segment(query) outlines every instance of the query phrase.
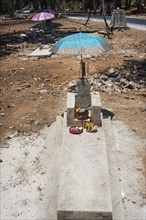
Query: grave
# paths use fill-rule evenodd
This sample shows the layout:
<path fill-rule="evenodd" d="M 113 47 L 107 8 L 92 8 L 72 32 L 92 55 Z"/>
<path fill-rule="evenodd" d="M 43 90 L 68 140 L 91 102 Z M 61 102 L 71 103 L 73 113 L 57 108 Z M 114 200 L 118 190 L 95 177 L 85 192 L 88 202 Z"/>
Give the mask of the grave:
<path fill-rule="evenodd" d="M 127 23 L 125 13 L 126 12 L 122 9 L 115 9 L 113 12 L 113 14 L 111 18 L 110 25 L 110 27 L 115 28 L 125 28 L 127 27 Z"/>
<path fill-rule="evenodd" d="M 35 50 L 29 54 L 29 57 L 46 57 L 51 56 L 52 52 L 51 51 L 52 46 L 50 45 L 43 45 L 39 47 Z"/>
<path fill-rule="evenodd" d="M 99 127 L 97 133 L 90 133 L 85 131 L 80 135 L 74 135 L 70 134 L 69 129 L 67 125 L 67 116 L 65 112 L 64 117 L 63 125 L 62 144 L 59 153 L 59 186 L 58 193 L 57 220 L 68 220 L 66 219 L 75 220 L 108 220 L 112 220 L 112 209 L 111 196 L 109 174 L 108 163 L 107 158 L 106 145 L 104 131 L 103 127 Z"/>
<path fill-rule="evenodd" d="M 80 78 L 82 79 L 78 79 L 76 85 L 77 89 L 77 93 L 73 93 L 69 92 L 67 95 L 67 126 L 83 126 L 83 122 L 86 121 L 90 120 L 92 117 L 92 123 L 93 121 L 94 125 L 101 126 L 101 108 L 100 97 L 98 92 L 90 92 L 90 84 L 86 78 Z M 77 117 L 76 109 L 83 109 L 87 110 L 87 114 L 84 114 L 84 117 L 80 119 L 79 116 Z"/>
<path fill-rule="evenodd" d="M 76 85 L 77 93 L 68 92 L 67 97 L 67 112 L 64 116 L 62 144 L 59 154 L 60 155 L 59 162 L 59 174 L 60 172 L 59 181 L 58 197 L 57 216 L 57 220 L 63 220 L 67 219 L 74 220 L 93 220 L 98 219 L 107 220 L 112 220 L 112 208 L 110 188 L 109 174 L 105 139 L 104 130 L 101 124 L 102 119 L 100 97 L 99 92 L 90 92 L 90 83 L 83 75 L 82 78 L 77 80 Z M 91 133 L 84 129 L 83 135 L 74 135 L 70 133 L 70 127 L 75 126 L 80 126 L 84 127 L 84 122 L 89 121 L 92 119 L 93 124 L 98 126 L 98 133 Z M 78 118 L 76 114 L 76 109 L 88 109 L 87 114 L 83 114 L 84 118 Z"/>

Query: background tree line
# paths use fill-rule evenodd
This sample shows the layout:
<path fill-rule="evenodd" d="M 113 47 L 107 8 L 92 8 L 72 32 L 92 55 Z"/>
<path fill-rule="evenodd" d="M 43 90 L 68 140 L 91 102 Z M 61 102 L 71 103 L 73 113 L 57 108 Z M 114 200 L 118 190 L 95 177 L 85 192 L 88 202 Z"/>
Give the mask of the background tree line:
<path fill-rule="evenodd" d="M 146 5 L 146 0 L 0 0 L 0 12 L 2 13 L 9 12 L 13 12 L 24 7 L 25 6 L 31 3 L 35 11 L 36 10 L 42 10 L 48 8 L 56 9 L 56 10 L 60 11 L 64 11 L 66 7 L 68 10 L 76 12 L 92 10 L 96 13 L 96 10 L 100 8 L 98 7 L 102 4 L 106 5 L 105 6 L 110 3 L 112 7 L 112 9 L 119 7 L 120 8 L 122 7 L 126 9 L 126 10 L 131 8 L 131 7 L 134 3 L 138 10 L 140 10 L 140 6 L 142 6 L 142 3 L 145 7 Z"/>

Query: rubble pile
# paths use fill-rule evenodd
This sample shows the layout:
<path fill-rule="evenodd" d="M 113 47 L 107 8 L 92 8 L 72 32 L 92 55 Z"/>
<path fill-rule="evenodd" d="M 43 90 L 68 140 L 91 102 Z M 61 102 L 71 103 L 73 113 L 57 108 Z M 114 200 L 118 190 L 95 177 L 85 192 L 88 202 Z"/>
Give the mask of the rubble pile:
<path fill-rule="evenodd" d="M 136 94 L 145 94 L 145 88 L 146 84 L 145 80 L 146 72 L 146 63 L 142 63 L 134 64 L 129 61 L 126 65 L 121 67 L 115 68 L 111 68 L 108 70 L 102 73 L 98 73 L 94 75 L 95 76 L 88 79 L 91 85 L 91 91 L 96 91 L 103 92 L 111 94 L 115 94 L 117 95 L 121 93 L 124 93 L 133 92 Z M 76 92 L 76 82 L 74 81 L 69 84 L 69 86 L 68 91 L 72 92 Z"/>

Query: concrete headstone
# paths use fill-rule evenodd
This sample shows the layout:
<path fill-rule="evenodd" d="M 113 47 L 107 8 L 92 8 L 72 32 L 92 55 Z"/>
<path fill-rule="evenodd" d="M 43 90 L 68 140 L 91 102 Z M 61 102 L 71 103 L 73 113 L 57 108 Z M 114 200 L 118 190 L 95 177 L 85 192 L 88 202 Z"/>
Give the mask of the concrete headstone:
<path fill-rule="evenodd" d="M 127 23 L 125 15 L 125 11 L 122 9 L 115 9 L 111 18 L 110 25 L 111 27 L 116 28 L 125 28 L 127 27 Z"/>
<path fill-rule="evenodd" d="M 83 97 L 84 96 L 89 96 L 90 94 L 90 88 L 91 86 L 88 80 L 84 79 L 81 79 L 77 81 L 76 85 L 77 89 L 77 93 L 78 95 Z"/>

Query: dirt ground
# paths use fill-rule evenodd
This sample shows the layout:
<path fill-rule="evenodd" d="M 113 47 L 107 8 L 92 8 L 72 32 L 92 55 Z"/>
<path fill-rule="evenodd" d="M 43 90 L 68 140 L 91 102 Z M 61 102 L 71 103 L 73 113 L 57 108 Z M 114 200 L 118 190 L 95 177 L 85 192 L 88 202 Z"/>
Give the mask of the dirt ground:
<path fill-rule="evenodd" d="M 9 138 L 9 134 L 15 131 L 22 132 L 37 132 L 46 125 L 49 126 L 55 120 L 57 115 L 61 115 L 66 109 L 66 100 L 67 90 L 69 83 L 79 77 L 80 71 L 80 64 L 79 57 L 73 56 L 63 56 L 56 55 L 46 58 L 29 58 L 27 55 L 36 48 L 41 40 L 39 36 L 35 42 L 21 40 L 20 34 L 24 33 L 35 24 L 29 19 L 19 19 L 17 20 L 0 20 L 0 45 L 1 49 L 0 58 L 0 80 L 1 84 L 0 91 L 0 137 L 2 145 Z M 131 66 L 142 64 L 145 69 L 145 32 L 133 29 L 129 29 L 121 31 L 115 31 L 110 41 L 106 36 L 102 35 L 113 47 L 113 51 L 108 54 L 104 54 L 100 56 L 88 59 L 89 67 L 89 72 L 88 77 L 92 77 L 96 75 L 101 74 L 111 68 L 118 68 L 122 71 L 126 69 L 132 76 Z M 145 89 L 141 90 L 136 90 L 132 89 L 127 92 L 122 92 L 119 94 L 105 92 L 101 92 L 101 96 L 102 108 L 112 111 L 114 115 L 113 120 L 118 119 L 127 123 L 130 128 L 143 138 L 145 138 L 146 125 L 145 122 L 146 115 L 145 100 Z M 79 32 L 80 26 L 82 31 L 93 32 L 97 32 L 105 29 L 104 24 L 96 22 L 89 22 L 87 28 L 84 24 L 84 20 L 75 20 L 58 18 L 52 21 L 55 38 L 55 40 L 69 34 Z M 47 36 L 43 38 L 46 40 Z"/>

